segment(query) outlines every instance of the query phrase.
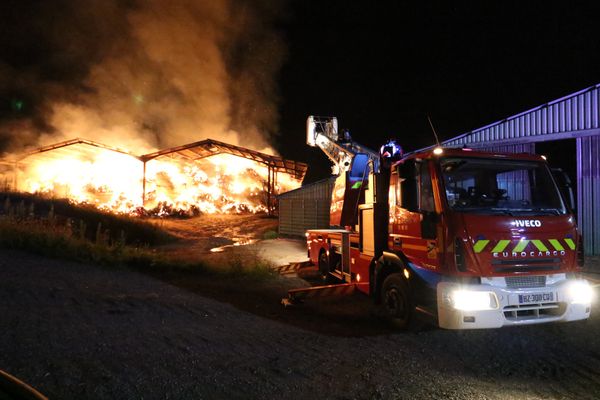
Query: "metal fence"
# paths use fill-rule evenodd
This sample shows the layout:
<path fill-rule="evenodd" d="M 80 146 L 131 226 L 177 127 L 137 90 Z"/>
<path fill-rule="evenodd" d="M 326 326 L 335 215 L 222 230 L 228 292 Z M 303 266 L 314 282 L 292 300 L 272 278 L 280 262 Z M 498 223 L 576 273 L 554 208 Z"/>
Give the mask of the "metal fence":
<path fill-rule="evenodd" d="M 331 196 L 335 180 L 335 176 L 302 187 L 298 189 L 282 194 L 278 196 L 279 212 L 279 233 L 282 235 L 299 236 L 303 236 L 307 229 L 320 229 L 329 227 L 330 210 Z"/>

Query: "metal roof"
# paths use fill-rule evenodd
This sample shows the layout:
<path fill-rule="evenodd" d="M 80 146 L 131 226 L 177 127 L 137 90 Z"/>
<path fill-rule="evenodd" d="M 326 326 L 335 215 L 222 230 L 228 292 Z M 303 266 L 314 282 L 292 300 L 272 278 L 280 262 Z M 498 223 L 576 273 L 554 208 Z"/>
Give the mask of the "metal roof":
<path fill-rule="evenodd" d="M 245 158 L 250 159 L 271 168 L 276 172 L 283 172 L 288 174 L 301 181 L 304 177 L 308 168 L 307 164 L 263 153 L 249 149 L 209 139 L 180 146 L 161 150 L 156 152 L 138 156 L 121 149 L 89 140 L 78 138 L 73 139 L 46 146 L 24 153 L 14 160 L 0 160 L 5 164 L 18 162 L 30 156 L 39 155 L 52 151 L 60 150 L 64 152 L 71 152 L 69 147 L 82 145 L 88 147 L 88 151 L 103 150 L 107 150 L 116 152 L 136 158 L 143 162 L 146 162 L 159 157 L 169 157 L 194 161 L 215 155 L 224 153 Z M 75 154 L 81 154 L 82 150 L 78 149 Z"/>
<path fill-rule="evenodd" d="M 76 145 L 84 145 L 99 149 L 108 150 L 120 153 L 131 156 L 136 158 L 140 158 L 124 150 L 106 145 L 96 142 L 89 140 L 78 138 L 73 139 L 46 146 L 41 147 L 37 149 L 30 151 L 20 156 L 17 160 L 22 160 L 30 156 L 43 153 Z"/>
<path fill-rule="evenodd" d="M 249 159 L 263 164 L 270 167 L 277 172 L 284 172 L 293 176 L 298 180 L 302 180 L 306 173 L 308 167 L 305 163 L 284 159 L 281 157 L 270 155 L 238 146 L 233 145 L 210 139 L 205 140 L 162 150 L 141 156 L 140 159 L 145 162 L 149 161 L 156 158 L 166 156 L 174 158 L 180 158 L 193 161 L 224 153 Z"/>
<path fill-rule="evenodd" d="M 600 134 L 599 118 L 600 114 L 600 83 L 582 90 L 502 120 L 447 140 L 441 143 L 445 146 L 489 147 L 494 146 L 530 143 L 545 141 L 585 137 Z"/>

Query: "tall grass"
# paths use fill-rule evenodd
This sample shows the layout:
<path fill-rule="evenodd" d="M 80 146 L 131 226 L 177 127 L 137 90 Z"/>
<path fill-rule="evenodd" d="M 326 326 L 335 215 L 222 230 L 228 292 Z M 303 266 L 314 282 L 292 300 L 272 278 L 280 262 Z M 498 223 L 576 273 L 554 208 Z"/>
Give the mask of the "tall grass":
<path fill-rule="evenodd" d="M 111 241 L 123 241 L 129 245 L 138 245 L 143 244 L 156 245 L 175 240 L 156 224 L 126 215 L 120 215 L 101 210 L 91 205 L 76 205 L 65 199 L 56 199 L 24 193 L 5 193 L 0 193 L 0 215 L 5 215 L 22 218 L 54 219 L 57 224 L 71 224 L 73 229 L 77 230 L 78 234 L 94 242 L 99 235 L 98 230 Z"/>
<path fill-rule="evenodd" d="M 174 240 L 157 226 L 129 217 L 111 215 L 91 208 L 80 209 L 76 206 L 62 201 L 56 202 L 31 196 L 35 201 L 26 202 L 23 194 L 19 201 L 15 202 L 12 196 L 5 196 L 0 203 L 0 247 L 21 250 L 50 257 L 95 263 L 105 265 L 123 265 L 146 271 L 174 271 L 200 273 L 218 277 L 237 277 L 260 280 L 274 276 L 271 267 L 260 255 L 257 251 L 240 247 L 209 261 L 201 259 L 192 262 L 173 259 L 153 249 L 152 245 Z"/>

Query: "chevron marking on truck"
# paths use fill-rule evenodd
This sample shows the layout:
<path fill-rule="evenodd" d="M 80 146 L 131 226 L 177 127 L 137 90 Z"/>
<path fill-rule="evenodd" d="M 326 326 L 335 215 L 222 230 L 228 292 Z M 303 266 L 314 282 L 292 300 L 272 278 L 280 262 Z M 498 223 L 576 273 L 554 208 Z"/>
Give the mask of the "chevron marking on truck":
<path fill-rule="evenodd" d="M 479 253 L 486 247 L 489 242 L 489 240 L 478 240 L 474 245 L 473 247 L 475 252 L 478 253 Z"/>
<path fill-rule="evenodd" d="M 495 247 L 492 250 L 493 254 L 495 252 L 502 252 L 507 247 L 510 242 L 510 240 L 499 240 Z"/>
<path fill-rule="evenodd" d="M 548 251 L 548 249 L 541 240 L 531 240 L 531 241 L 538 250 L 544 252 Z"/>
<path fill-rule="evenodd" d="M 549 239 L 550 244 L 556 249 L 554 250 L 560 251 L 564 251 L 564 247 L 561 244 L 559 240 L 553 239 Z"/>
<path fill-rule="evenodd" d="M 510 253 L 519 253 L 525 250 L 530 243 L 540 252 L 547 252 L 551 250 L 555 250 L 561 252 L 565 250 L 565 246 L 557 239 L 544 239 L 548 242 L 546 244 L 543 240 L 535 239 L 529 240 L 519 240 Z M 498 241 L 489 251 L 493 253 L 500 253 L 504 252 L 511 242 L 511 240 L 503 239 Z M 489 249 L 488 245 L 491 241 L 486 239 L 476 240 L 472 247 L 476 253 L 481 253 L 487 248 Z M 570 250 L 575 250 L 576 246 L 574 242 L 571 238 L 565 238 L 564 242 Z"/>

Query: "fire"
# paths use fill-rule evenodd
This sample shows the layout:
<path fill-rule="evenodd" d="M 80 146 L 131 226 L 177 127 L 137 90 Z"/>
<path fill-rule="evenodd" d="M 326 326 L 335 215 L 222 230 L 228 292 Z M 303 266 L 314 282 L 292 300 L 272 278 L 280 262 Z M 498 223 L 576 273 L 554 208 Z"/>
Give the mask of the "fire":
<path fill-rule="evenodd" d="M 21 191 L 44 194 L 56 197 L 67 198 L 76 203 L 91 204 L 101 209 L 119 213 L 164 215 L 173 214 L 267 212 L 267 204 L 269 173 L 267 166 L 262 163 L 242 157 L 221 153 L 195 161 L 165 157 L 160 157 L 147 161 L 144 169 L 144 164 L 139 157 L 102 148 L 82 149 L 80 144 L 66 149 L 61 149 L 30 155 L 17 164 L 17 189 Z M 274 194 L 300 187 L 301 181 L 289 174 L 278 172 L 271 190 Z"/>

